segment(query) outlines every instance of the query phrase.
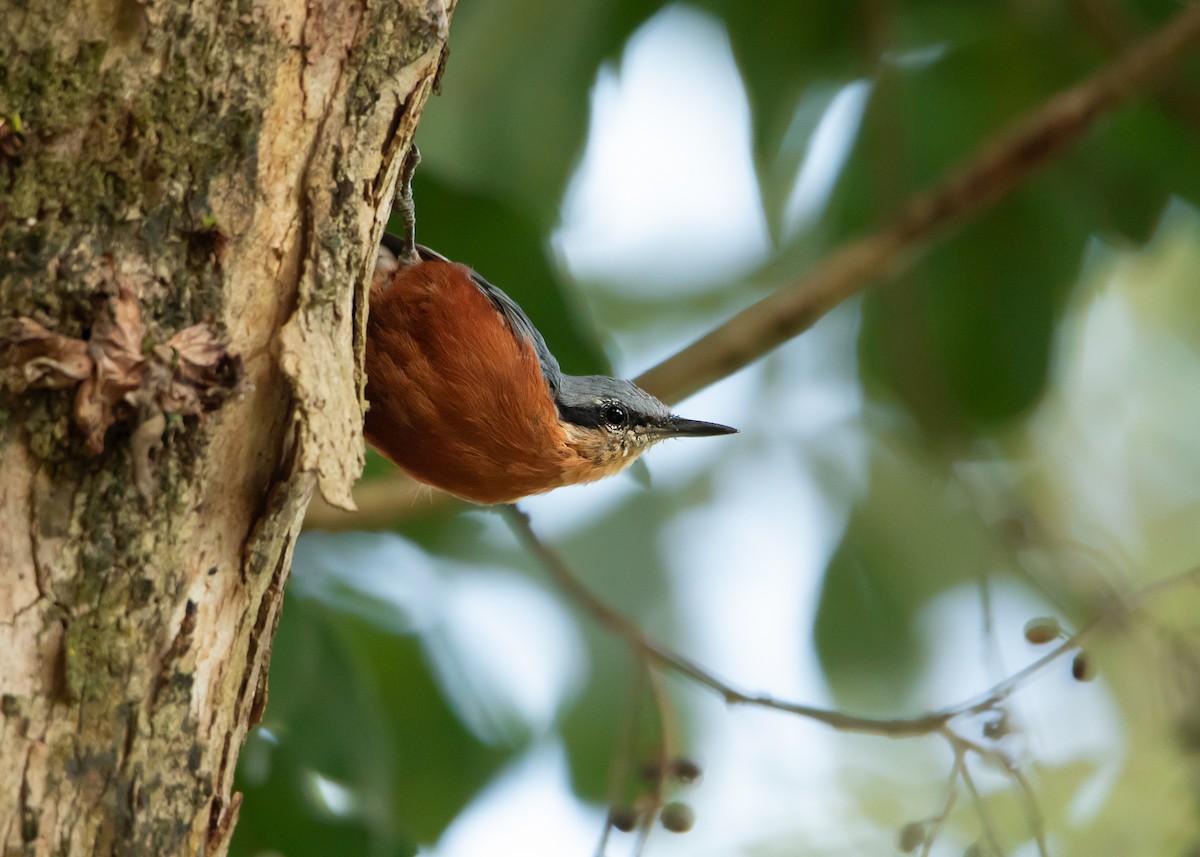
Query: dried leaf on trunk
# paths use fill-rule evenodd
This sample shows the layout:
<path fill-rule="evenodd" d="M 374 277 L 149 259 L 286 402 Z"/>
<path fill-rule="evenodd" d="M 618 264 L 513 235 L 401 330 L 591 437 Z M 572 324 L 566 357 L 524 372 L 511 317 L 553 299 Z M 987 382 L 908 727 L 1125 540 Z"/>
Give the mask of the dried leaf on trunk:
<path fill-rule="evenodd" d="M 245 389 L 242 359 L 228 350 L 228 341 L 207 324 L 196 324 L 175 333 L 168 341 L 143 351 L 146 331 L 136 282 L 129 276 L 114 271 L 115 289 L 86 341 L 53 332 L 32 319 L 19 318 L 0 323 L 0 365 L 18 368 L 18 391 L 32 387 L 67 389 L 76 386 L 73 414 L 91 453 L 103 452 L 106 433 L 115 422 L 130 421 L 135 483 L 144 496 L 152 495 L 152 459 L 161 445 L 167 415 L 198 416 L 218 408 L 230 395 Z"/>
<path fill-rule="evenodd" d="M 38 386 L 61 388 L 72 386 L 90 375 L 93 365 L 85 342 L 50 331 L 32 319 L 19 318 L 0 323 L 0 354 L 4 365 L 20 366 L 25 386 Z"/>
<path fill-rule="evenodd" d="M 163 409 L 169 413 L 192 415 L 215 409 L 233 392 L 241 389 L 244 372 L 240 357 L 229 352 L 227 340 L 217 335 L 209 325 L 198 324 L 177 332 L 166 344 L 155 347 L 155 354 L 162 365 L 172 367 L 172 372 L 168 382 L 161 391 Z"/>

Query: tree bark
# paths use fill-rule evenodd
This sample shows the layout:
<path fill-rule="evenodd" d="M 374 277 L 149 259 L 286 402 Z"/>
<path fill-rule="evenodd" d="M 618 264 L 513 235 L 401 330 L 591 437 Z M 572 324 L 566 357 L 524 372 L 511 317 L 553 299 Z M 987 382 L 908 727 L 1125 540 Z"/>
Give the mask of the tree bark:
<path fill-rule="evenodd" d="M 265 704 L 267 663 L 295 539 L 313 487 L 335 504 L 347 505 L 361 462 L 363 296 L 404 150 L 439 69 L 454 0 L 246 0 L 215 3 L 157 0 L 0 1 L 0 367 L 4 383 L 0 407 L 0 847 L 5 855 L 225 854 L 240 802 L 232 787 L 237 750 Z"/>

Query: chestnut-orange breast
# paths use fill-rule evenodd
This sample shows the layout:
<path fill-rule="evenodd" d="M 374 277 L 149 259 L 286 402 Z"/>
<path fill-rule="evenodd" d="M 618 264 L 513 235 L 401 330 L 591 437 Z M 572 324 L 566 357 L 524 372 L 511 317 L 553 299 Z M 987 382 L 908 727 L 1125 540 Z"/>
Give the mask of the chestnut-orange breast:
<path fill-rule="evenodd" d="M 413 477 L 476 503 L 502 503 L 575 481 L 585 463 L 568 444 L 532 343 L 516 333 L 471 279 L 469 268 L 440 259 L 399 267 L 376 280 L 371 292 L 366 361 L 368 376 L 366 395 L 370 405 L 365 422 L 366 440 Z"/>

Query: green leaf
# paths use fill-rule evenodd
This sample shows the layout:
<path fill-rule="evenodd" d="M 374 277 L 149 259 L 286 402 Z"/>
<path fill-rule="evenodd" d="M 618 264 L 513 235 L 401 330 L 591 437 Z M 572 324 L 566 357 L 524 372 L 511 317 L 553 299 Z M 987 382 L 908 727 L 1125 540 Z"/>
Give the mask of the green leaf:
<path fill-rule="evenodd" d="M 861 74 L 862 4 L 850 2 L 830 3 L 763 0 L 750 6 L 735 0 L 711 0 L 700 5 L 718 15 L 726 26 L 733 54 L 740 70 L 751 112 L 753 156 L 763 195 L 765 212 L 774 234 L 778 235 L 782 215 L 803 151 L 790 140 L 796 133 L 796 114 L 806 90 L 815 82 L 846 81 Z"/>
<path fill-rule="evenodd" d="M 908 693 L 925 657 L 913 624 L 919 612 L 936 596 L 948 589 L 1003 569 L 1003 559 L 989 532 L 954 482 L 938 471 L 938 464 L 893 435 L 873 450 L 869 492 L 852 512 L 845 534 L 825 573 L 814 630 L 816 650 L 838 703 L 853 709 L 897 716 L 903 712 Z"/>
<path fill-rule="evenodd" d="M 669 640 L 669 628 L 664 629 L 661 609 L 667 605 L 667 584 L 658 547 L 662 526 L 694 490 L 686 489 L 675 498 L 649 491 L 638 491 L 560 548 L 576 572 L 601 599 L 634 621 L 654 638 Z M 620 752 L 622 726 L 628 715 L 632 686 L 637 683 L 640 664 L 630 656 L 629 647 L 610 630 L 597 626 L 590 618 L 583 619 L 589 653 L 589 671 L 584 690 L 567 713 L 561 728 L 570 760 L 573 787 L 580 796 L 592 800 L 605 800 L 614 762 Z"/>
<path fill-rule="evenodd" d="M 901 283 L 866 296 L 861 344 L 864 374 L 896 392 L 925 430 L 939 437 L 953 437 L 1002 424 L 1026 412 L 1040 399 L 1046 383 L 1055 324 L 1079 271 L 1086 234 L 1083 214 L 1069 205 L 1070 197 L 1042 185 L 1017 194 L 969 224 L 949 240 L 935 247 Z"/>
<path fill-rule="evenodd" d="M 371 857 L 386 855 L 400 857 L 416 854 L 416 848 L 411 844 L 395 837 L 379 838 L 362 819 L 344 819 L 332 818 L 316 809 L 302 787 L 305 777 L 302 761 L 292 749 L 276 749 L 256 731 L 248 738 L 239 763 L 239 775 L 235 788 L 243 793 L 244 800 L 230 848 L 232 857 L 255 857 L 264 853 L 276 853 L 296 857 L 308 855 L 353 854 Z M 250 785 L 244 773 L 250 756 L 269 756 L 268 774 Z"/>
<path fill-rule="evenodd" d="M 884 558 L 863 543 L 870 537 L 863 530 L 870 529 L 853 520 L 845 538 L 826 569 L 813 633 L 816 651 L 839 704 L 850 706 L 856 711 L 878 711 L 896 713 L 896 700 L 905 700 L 920 665 L 920 654 L 912 626 L 912 603 L 893 590 L 891 570 L 883 567 Z"/>
<path fill-rule="evenodd" d="M 371 796 L 390 793 L 393 787 L 393 743 L 370 674 L 340 646 L 336 625 L 341 619 L 314 602 L 289 597 L 274 645 L 270 679 L 270 699 L 263 725 L 275 739 L 257 738 L 258 767 L 270 773 L 260 781 L 249 778 L 244 766 L 239 784 L 245 795 L 242 818 L 233 842 L 250 854 L 269 848 L 285 854 L 357 853 L 372 854 L 415 853 L 410 840 L 400 835 L 389 814 L 375 811 L 344 818 L 331 817 L 312 799 L 311 777 L 315 773 Z"/>
<path fill-rule="evenodd" d="M 1200 204 L 1200 161 L 1194 156 L 1200 140 L 1200 112 L 1191 121 L 1171 108 L 1171 103 L 1162 97 L 1156 100 L 1134 104 L 1118 112 L 1099 132 L 1088 137 L 1067 162 L 1079 194 L 1089 202 L 1099 230 L 1110 235 L 1114 234 L 1140 244 L 1150 238 L 1171 196 L 1179 196 L 1195 205 Z"/>
<path fill-rule="evenodd" d="M 615 57 L 631 33 L 663 5 L 659 0 L 575 0 L 567 4 L 552 0 L 492 0 L 486 3 L 463 3 L 455 11 L 451 37 L 451 54 L 442 83 L 442 97 L 431 102 L 422 117 L 418 140 L 431 168 L 456 184 L 510 200 L 547 230 L 557 222 L 559 203 L 585 138 L 589 116 L 589 94 L 601 62 Z"/>
<path fill-rule="evenodd" d="M 1094 182 L 1096 170 L 1084 170 L 1069 160 L 1041 174 L 1029 184 L 927 250 L 927 254 L 903 280 L 866 296 L 861 342 L 864 377 L 901 399 L 924 429 L 935 436 L 959 438 L 1007 424 L 1035 404 L 1044 391 L 1054 327 L 1078 271 L 1087 237 L 1098 224 L 1116 222 Z M 832 241 L 846 240 L 887 223 L 913 193 L 930 187 L 1016 118 L 1092 70 L 1100 50 L 1077 31 L 1069 14 L 1046 10 L 1016 16 L 1002 7 L 953 11 L 928 2 L 908 17 L 899 42 L 911 51 L 923 45 L 940 46 L 920 62 L 897 61 L 885 68 L 873 94 L 856 148 L 837 188 L 823 229 Z M 1143 229 L 1153 202 L 1142 192 L 1136 213 L 1127 214 L 1127 224 Z"/>
<path fill-rule="evenodd" d="M 418 637 L 391 634 L 358 617 L 332 610 L 315 601 L 289 597 L 274 647 L 270 703 L 263 724 L 277 739 L 266 764 L 271 774 L 263 783 L 243 782 L 246 810 L 237 834 L 258 849 L 269 847 L 290 855 L 312 853 L 414 854 L 412 843 L 432 843 L 509 756 L 506 750 L 486 746 L 469 733 L 446 703 L 431 676 Z M 362 797 L 362 803 L 348 819 L 329 819 L 311 799 L 313 772 L 336 782 Z M 335 848 L 308 850 L 306 836 L 315 829 L 344 840 Z"/>

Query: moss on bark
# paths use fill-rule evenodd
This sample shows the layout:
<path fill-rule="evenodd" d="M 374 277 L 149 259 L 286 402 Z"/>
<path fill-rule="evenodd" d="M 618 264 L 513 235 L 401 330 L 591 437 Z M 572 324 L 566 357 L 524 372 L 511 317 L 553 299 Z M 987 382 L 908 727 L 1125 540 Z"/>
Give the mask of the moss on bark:
<path fill-rule="evenodd" d="M 423 2 L 224 4 L 129 0 L 48 4 L 0 0 L 0 117 L 9 136 L 0 153 L 0 320 L 25 317 L 58 334 L 90 343 L 121 289 L 134 294 L 145 330 L 124 353 L 145 353 L 195 324 L 226 330 L 245 356 L 255 388 L 211 417 L 169 417 L 151 453 L 151 490 L 134 478 L 140 405 L 121 399 L 124 419 L 107 430 L 101 455 L 89 454 L 77 425 L 76 387 L 28 390 L 18 383 L 0 397 L 0 477 L 10 505 L 0 526 L 0 560 L 14 563 L 13 585 L 0 588 L 0 768 L 20 773 L 0 786 L 0 850 L 7 854 L 223 854 L 238 811 L 231 785 L 238 747 L 261 706 L 266 665 L 295 537 L 322 450 L 300 457 L 296 432 L 317 412 L 297 407 L 297 400 L 328 401 L 337 452 L 355 443 L 357 393 L 319 385 L 354 376 L 351 322 L 372 253 L 368 236 L 437 65 L 448 13 Z M 306 344 L 281 360 L 285 324 Z"/>

